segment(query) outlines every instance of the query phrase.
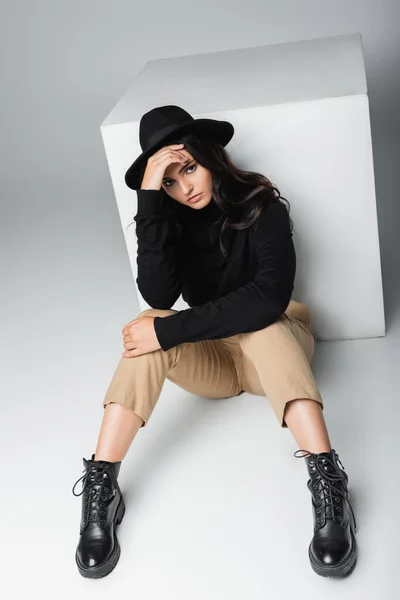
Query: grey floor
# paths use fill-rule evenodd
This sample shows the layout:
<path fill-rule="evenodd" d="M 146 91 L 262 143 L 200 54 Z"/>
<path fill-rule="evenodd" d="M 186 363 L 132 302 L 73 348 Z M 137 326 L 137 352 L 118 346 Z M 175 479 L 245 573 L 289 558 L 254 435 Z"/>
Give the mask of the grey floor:
<path fill-rule="evenodd" d="M 120 327 L 125 319 L 115 314 L 99 326 L 112 301 L 105 295 L 96 299 L 96 311 L 89 315 L 89 296 L 72 301 L 73 292 L 64 292 L 72 303 L 64 302 L 60 279 L 59 304 L 48 302 L 57 287 L 31 287 L 33 274 L 24 280 L 30 291 L 25 313 L 21 309 L 22 295 L 17 306 L 8 306 L 10 316 L 20 314 L 20 325 L 26 336 L 14 335 L 18 328 L 15 317 L 4 324 L 8 351 L 3 357 L 7 418 L 2 421 L 3 466 L 2 475 L 2 551 L 3 580 L 11 598 L 19 598 L 28 585 L 44 597 L 104 597 L 125 592 L 136 598 L 246 599 L 339 598 L 367 597 L 394 600 L 400 592 L 396 571 L 398 539 L 398 460 L 396 455 L 400 321 L 391 322 L 387 337 L 355 341 L 318 343 L 312 366 L 325 403 L 325 415 L 332 443 L 348 473 L 353 505 L 358 523 L 358 564 L 349 579 L 340 582 L 318 577 L 309 566 L 308 546 L 312 536 L 311 496 L 306 486 L 307 476 L 305 460 L 293 458 L 297 447 L 289 430 L 281 430 L 265 397 L 246 395 L 216 401 L 191 395 L 167 381 L 147 428 L 138 433 L 122 466 L 119 479 L 126 505 L 125 517 L 118 530 L 122 553 L 116 569 L 102 581 L 84 580 L 79 574 L 73 560 L 79 533 L 81 499 L 72 495 L 72 486 L 83 474 L 82 456 L 89 458 L 95 447 L 102 416 L 101 401 L 121 351 Z M 78 302 L 86 312 L 86 322 L 80 321 Z M 37 312 L 46 297 L 49 312 Z"/>

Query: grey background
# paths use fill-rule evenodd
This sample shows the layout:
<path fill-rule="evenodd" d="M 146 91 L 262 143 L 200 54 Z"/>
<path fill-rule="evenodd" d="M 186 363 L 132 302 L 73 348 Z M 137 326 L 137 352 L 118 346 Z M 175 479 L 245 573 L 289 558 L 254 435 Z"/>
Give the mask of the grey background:
<path fill-rule="evenodd" d="M 134 289 L 100 133 L 100 124 L 146 62 L 156 58 L 359 32 L 363 38 L 370 106 L 387 328 L 391 326 L 399 297 L 398 275 L 399 239 L 397 232 L 399 218 L 398 179 L 400 119 L 398 113 L 400 80 L 399 53 L 400 40 L 396 18 L 400 16 L 399 3 L 395 1 L 303 2 L 299 11 L 297 2 L 248 2 L 245 11 L 241 2 L 216 3 L 210 11 L 210 1 L 189 7 L 178 2 L 158 3 L 155 11 L 151 3 L 109 2 L 17 2 L 1 2 L 2 90 L 0 167 L 1 177 L 1 225 L 3 300 L 2 316 L 7 342 L 5 356 L 6 374 L 13 370 L 19 346 L 18 332 L 24 331 L 24 348 L 50 352 L 43 340 L 54 335 L 54 326 L 57 319 L 57 350 L 59 361 L 68 358 L 72 345 L 87 345 L 92 348 L 92 361 L 100 354 L 105 343 L 119 333 L 118 328 L 135 316 Z"/>
<path fill-rule="evenodd" d="M 68 570 L 75 585 L 81 584 L 73 563 L 79 516 L 70 489 L 82 472 L 81 456 L 93 453 L 102 416 L 101 401 L 122 349 L 122 325 L 136 316 L 134 288 L 100 132 L 100 125 L 148 59 L 361 32 L 364 44 L 371 119 L 385 303 L 387 337 L 356 346 L 358 358 L 363 347 L 371 363 L 348 364 L 354 358 L 353 343 L 319 345 L 314 366 L 326 399 L 335 392 L 340 403 L 339 381 L 330 368 L 340 370 L 355 396 L 364 384 L 359 400 L 368 408 L 385 401 L 384 409 L 368 415 L 358 438 L 347 435 L 356 431 L 360 412 L 347 406 L 348 421 L 332 406 L 327 407 L 330 427 L 340 446 L 345 467 L 354 460 L 350 476 L 364 483 L 374 471 L 367 462 L 376 454 L 375 467 L 384 488 L 385 472 L 390 480 L 397 465 L 388 463 L 397 432 L 398 392 L 394 359 L 400 336 L 389 338 L 399 322 L 399 196 L 400 120 L 398 114 L 400 91 L 399 4 L 397 0 L 286 1 L 172 2 L 36 1 L 1 1 L 0 8 L 1 79 L 0 142 L 1 333 L 2 455 L 8 458 L 2 477 L 11 492 L 3 497 L 3 520 L 9 524 L 2 552 L 8 560 L 8 575 L 19 567 L 13 559 L 28 522 L 31 559 L 26 574 L 40 582 L 42 593 L 57 580 L 57 571 Z M 378 498 L 374 487 L 376 515 L 368 519 L 371 529 L 370 550 L 383 553 L 362 578 L 375 576 L 374 564 L 379 564 L 381 577 L 368 582 L 371 598 L 388 583 L 386 546 L 373 544 L 383 527 L 380 515 L 395 514 L 396 501 L 388 495 Z M 45 551 L 55 547 L 53 520 L 59 520 L 60 506 L 71 521 L 54 553 L 54 570 L 43 565 L 43 553 L 36 553 L 39 542 Z M 146 456 L 146 470 L 166 456 L 166 449 L 179 439 L 182 430 L 177 426 L 160 450 Z M 185 432 L 192 412 L 201 415 L 200 404 L 185 402 Z M 281 444 L 289 443 L 289 434 L 284 438 L 269 414 L 270 425 Z M 154 417 L 154 434 L 168 410 L 162 406 Z M 308 539 L 298 541 L 297 550 L 306 556 Z M 392 524 L 387 520 L 385 529 L 389 541 Z M 373 371 L 379 383 L 364 379 Z M 393 588 L 381 597 L 397 598 Z M 50 504 L 56 489 L 58 506 Z M 134 444 L 144 449 L 144 438 Z M 276 448 L 275 461 L 284 452 Z M 371 499 L 366 489 L 359 496 Z M 309 512 L 309 496 L 303 498 Z M 300 479 L 305 485 L 305 467 Z M 18 520 L 22 513 L 29 521 Z"/>

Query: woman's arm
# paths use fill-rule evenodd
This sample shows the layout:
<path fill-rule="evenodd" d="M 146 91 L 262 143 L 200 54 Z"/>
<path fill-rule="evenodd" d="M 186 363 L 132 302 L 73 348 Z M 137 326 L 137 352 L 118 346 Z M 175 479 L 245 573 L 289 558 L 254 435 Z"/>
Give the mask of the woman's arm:
<path fill-rule="evenodd" d="M 136 281 L 139 290 L 144 299 L 152 308 L 165 309 L 170 309 L 179 297 L 182 291 L 182 285 L 179 264 L 179 247 L 180 235 L 176 224 L 172 222 L 171 218 L 162 208 L 162 190 L 139 189 L 137 193 L 138 197 L 138 209 L 135 217 L 138 248 L 137 257 L 138 275 Z"/>

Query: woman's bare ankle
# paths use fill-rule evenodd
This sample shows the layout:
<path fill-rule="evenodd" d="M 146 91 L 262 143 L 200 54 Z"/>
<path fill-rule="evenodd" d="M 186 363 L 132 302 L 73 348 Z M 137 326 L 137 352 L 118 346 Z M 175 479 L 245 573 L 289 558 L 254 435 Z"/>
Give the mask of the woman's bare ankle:
<path fill-rule="evenodd" d="M 107 456 L 105 457 L 101 455 L 98 458 L 96 454 L 93 460 L 96 461 L 100 461 L 115 462 L 119 462 L 123 460 L 124 459 L 116 459 L 113 457 L 109 457 Z"/>
<path fill-rule="evenodd" d="M 121 404 L 111 402 L 105 406 L 102 424 L 96 449 L 94 460 L 104 460 L 110 462 L 119 462 L 124 459 L 131 444 L 135 436 L 145 421 L 132 410 Z"/>

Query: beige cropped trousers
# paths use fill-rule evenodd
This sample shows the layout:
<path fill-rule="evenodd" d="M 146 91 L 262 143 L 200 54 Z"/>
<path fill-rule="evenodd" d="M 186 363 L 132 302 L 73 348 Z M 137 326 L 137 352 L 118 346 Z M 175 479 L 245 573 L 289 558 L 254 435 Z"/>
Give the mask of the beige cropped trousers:
<path fill-rule="evenodd" d="M 245 392 L 267 397 L 282 428 L 288 428 L 284 418 L 285 407 L 288 401 L 304 398 L 315 400 L 325 407 L 310 367 L 317 339 L 311 327 L 310 312 L 306 304 L 291 300 L 287 310 L 274 323 L 262 329 L 225 338 L 180 344 L 166 351 L 160 350 L 134 357 L 121 357 L 104 398 L 103 407 L 113 401 L 133 410 L 144 421 L 142 428 L 146 425 L 157 403 L 166 378 L 187 391 L 199 396 L 210 398 L 228 398 Z M 138 315 L 166 317 L 178 311 L 171 310 L 148 309 Z"/>

